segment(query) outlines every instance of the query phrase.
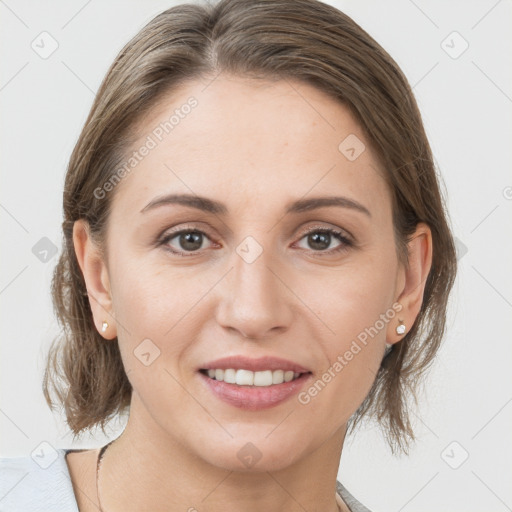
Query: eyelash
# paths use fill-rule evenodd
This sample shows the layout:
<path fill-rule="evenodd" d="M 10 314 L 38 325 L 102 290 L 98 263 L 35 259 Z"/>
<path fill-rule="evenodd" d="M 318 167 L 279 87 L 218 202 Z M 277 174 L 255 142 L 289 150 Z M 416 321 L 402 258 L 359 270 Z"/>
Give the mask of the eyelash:
<path fill-rule="evenodd" d="M 313 233 L 329 234 L 342 243 L 339 246 L 330 250 L 312 250 L 313 254 L 322 256 L 327 255 L 331 255 L 343 252 L 354 246 L 354 243 L 342 232 L 332 228 L 319 227 L 315 227 L 307 230 L 301 237 L 299 241 Z M 205 232 L 195 228 L 187 228 L 189 229 L 184 229 L 164 235 L 157 243 L 157 246 L 166 246 L 163 248 L 172 254 L 184 257 L 190 257 L 199 254 L 201 250 L 195 251 L 177 251 L 166 245 L 173 239 L 180 235 L 188 233 L 199 233 L 209 239 L 210 238 Z"/>

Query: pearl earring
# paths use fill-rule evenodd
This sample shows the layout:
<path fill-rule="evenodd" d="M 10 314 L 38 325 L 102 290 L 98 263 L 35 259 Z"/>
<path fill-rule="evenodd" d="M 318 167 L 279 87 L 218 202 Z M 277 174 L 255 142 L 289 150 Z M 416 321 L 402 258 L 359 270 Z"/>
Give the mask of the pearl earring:
<path fill-rule="evenodd" d="M 108 323 L 105 321 L 103 321 L 102 326 L 102 332 L 104 333 L 106 332 L 108 327 Z"/>
<path fill-rule="evenodd" d="M 396 328 L 396 333 L 399 335 L 403 335 L 406 331 L 406 327 L 402 320 L 399 320 L 400 323 L 399 324 Z"/>

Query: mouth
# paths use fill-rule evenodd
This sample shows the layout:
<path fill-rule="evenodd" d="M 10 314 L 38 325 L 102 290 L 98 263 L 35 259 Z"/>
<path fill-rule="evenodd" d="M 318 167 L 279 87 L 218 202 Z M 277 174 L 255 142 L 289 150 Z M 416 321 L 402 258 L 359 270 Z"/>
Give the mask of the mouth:
<path fill-rule="evenodd" d="M 296 372 L 289 370 L 262 370 L 254 372 L 250 370 L 230 368 L 226 369 L 204 369 L 197 371 L 208 392 L 225 404 L 247 411 L 259 411 L 277 406 L 285 402 L 298 393 L 311 379 L 313 374 L 309 372 Z"/>
<path fill-rule="evenodd" d="M 200 372 L 209 378 L 218 381 L 239 386 L 260 387 L 266 387 L 278 385 L 285 383 L 291 382 L 297 379 L 302 375 L 309 372 L 295 372 L 291 370 L 281 370 L 283 369 L 271 370 L 254 371 L 243 369 L 233 369 L 235 368 L 223 369 L 201 369 Z"/>

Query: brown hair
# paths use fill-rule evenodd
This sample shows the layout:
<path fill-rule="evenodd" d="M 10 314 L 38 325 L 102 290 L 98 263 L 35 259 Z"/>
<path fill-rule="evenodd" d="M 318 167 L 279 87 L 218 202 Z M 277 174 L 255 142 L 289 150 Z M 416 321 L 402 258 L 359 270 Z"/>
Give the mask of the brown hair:
<path fill-rule="evenodd" d="M 53 275 L 52 292 L 54 308 L 63 332 L 50 348 L 43 386 L 46 399 L 52 409 L 57 402 L 63 405 L 69 426 L 75 435 L 94 426 L 104 427 L 111 418 L 126 410 L 130 403 L 131 387 L 123 368 L 117 341 L 106 342 L 95 328 L 84 279 L 77 262 L 73 244 L 73 223 L 83 217 L 89 224 L 91 234 L 102 247 L 113 192 L 98 200 L 94 192 L 110 179 L 132 141 L 138 123 L 164 96 L 179 85 L 198 78 L 213 78 L 220 72 L 251 78 L 271 80 L 301 80 L 318 88 L 350 108 L 381 161 L 392 197 L 393 217 L 397 254 L 400 262 L 407 265 L 407 244 L 418 223 L 423 221 L 432 229 L 433 259 L 418 317 L 404 338 L 385 355 L 371 391 L 351 420 L 351 429 L 364 417 L 374 417 L 382 424 L 392 449 L 407 450 L 408 441 L 414 438 L 407 409 L 410 397 L 414 397 L 418 379 L 432 362 L 444 334 L 448 297 L 455 278 L 457 263 L 453 238 L 450 230 L 431 151 L 411 88 L 398 66 L 382 47 L 349 17 L 333 7 L 315 0 L 223 0 L 213 5 L 182 4 L 167 10 L 154 18 L 121 50 L 103 81 L 70 159 L 64 186 L 63 250 Z"/>

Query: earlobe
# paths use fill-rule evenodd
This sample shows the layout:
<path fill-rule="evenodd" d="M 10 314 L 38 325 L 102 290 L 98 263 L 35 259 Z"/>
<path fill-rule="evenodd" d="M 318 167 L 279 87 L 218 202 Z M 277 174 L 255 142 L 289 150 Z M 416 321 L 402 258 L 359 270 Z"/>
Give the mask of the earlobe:
<path fill-rule="evenodd" d="M 419 223 L 408 245 L 409 259 L 409 263 L 408 268 L 403 268 L 403 286 L 397 301 L 402 307 L 397 318 L 397 322 L 387 334 L 387 343 L 392 344 L 396 343 L 402 339 L 406 333 L 410 330 L 416 319 L 421 308 L 427 278 L 432 265 L 432 236 L 431 231 L 428 225 L 424 223 Z"/>
<path fill-rule="evenodd" d="M 88 223 L 84 219 L 79 219 L 74 223 L 73 230 L 73 241 L 77 260 L 85 280 L 87 291 L 94 320 L 98 332 L 106 339 L 112 339 L 116 337 L 115 320 L 113 316 L 112 301 L 110 289 L 110 282 L 106 265 L 101 255 L 100 249 L 91 237 Z"/>

